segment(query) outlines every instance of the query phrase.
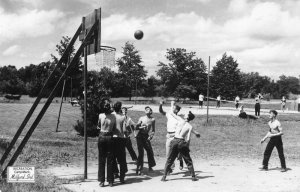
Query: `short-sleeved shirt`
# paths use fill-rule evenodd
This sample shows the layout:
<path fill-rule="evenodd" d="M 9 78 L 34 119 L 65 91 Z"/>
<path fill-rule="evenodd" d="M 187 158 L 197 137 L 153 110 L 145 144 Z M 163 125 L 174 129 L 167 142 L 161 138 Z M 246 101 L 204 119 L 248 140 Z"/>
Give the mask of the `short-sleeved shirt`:
<path fill-rule="evenodd" d="M 204 97 L 201 93 L 199 96 L 199 101 L 203 101 L 204 99 Z"/>
<path fill-rule="evenodd" d="M 276 118 L 273 122 L 271 121 L 268 122 L 268 124 L 270 128 L 270 132 L 273 134 L 279 133 L 280 131 L 281 130 L 282 130 L 281 124 Z"/>
<path fill-rule="evenodd" d="M 176 128 L 178 124 L 178 120 L 171 115 L 171 112 L 167 112 L 166 114 L 167 120 L 167 132 L 175 132 Z"/>
<path fill-rule="evenodd" d="M 240 100 L 239 96 L 238 98 L 237 96 L 235 99 L 236 102 L 239 102 Z"/>
<path fill-rule="evenodd" d="M 217 98 L 217 101 L 220 101 L 221 99 L 221 97 L 219 95 Z"/>

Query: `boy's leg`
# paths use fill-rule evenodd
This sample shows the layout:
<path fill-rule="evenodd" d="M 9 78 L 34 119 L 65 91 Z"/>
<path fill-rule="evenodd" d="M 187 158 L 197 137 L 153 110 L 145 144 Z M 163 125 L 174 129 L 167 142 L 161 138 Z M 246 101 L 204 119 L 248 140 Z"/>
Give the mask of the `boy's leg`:
<path fill-rule="evenodd" d="M 272 151 L 274 147 L 274 142 L 271 138 L 267 145 L 264 153 L 263 164 L 263 169 L 268 169 L 268 164 Z"/>
<path fill-rule="evenodd" d="M 173 139 L 171 143 L 170 150 L 165 166 L 164 170 L 164 174 L 161 180 L 161 181 L 165 181 L 166 179 L 166 177 L 168 173 L 178 154 L 178 143 L 177 139 Z"/>
<path fill-rule="evenodd" d="M 284 153 L 282 139 L 280 138 L 278 138 L 278 142 L 277 140 L 275 147 L 276 146 L 280 160 L 281 164 L 281 168 L 286 169 L 286 165 Z"/>
<path fill-rule="evenodd" d="M 125 146 L 126 142 L 125 138 L 117 138 L 115 139 L 116 143 L 115 148 L 114 148 L 116 152 L 115 155 L 119 164 L 120 168 L 120 181 L 123 182 L 125 177 L 125 174 L 128 170 L 127 166 L 126 157 Z"/>
<path fill-rule="evenodd" d="M 144 147 L 147 153 L 148 163 L 149 168 L 151 168 L 155 166 L 156 164 L 154 157 L 154 155 L 152 147 L 150 140 L 146 139 L 144 140 L 145 144 L 144 142 Z"/>
<path fill-rule="evenodd" d="M 143 161 L 144 153 L 143 138 L 141 134 L 139 134 L 136 138 L 137 141 L 138 153 L 137 168 L 136 173 L 139 174 L 139 173 L 143 167 Z"/>
<path fill-rule="evenodd" d="M 112 137 L 108 137 L 107 140 L 107 180 L 111 185 L 114 181 L 113 170 L 114 151 L 113 150 L 114 144 L 113 146 L 113 141 Z"/>
<path fill-rule="evenodd" d="M 182 155 L 183 159 L 184 159 L 191 174 L 193 181 L 195 181 L 196 180 L 195 175 L 195 173 L 192 160 L 189 153 L 190 151 L 187 143 L 185 142 L 181 142 L 178 147 L 179 149 L 179 151 Z"/>
<path fill-rule="evenodd" d="M 127 137 L 126 140 L 126 147 L 133 161 L 136 161 L 137 160 L 137 156 L 133 148 L 132 143 L 130 137 Z"/>
<path fill-rule="evenodd" d="M 100 183 L 104 183 L 105 181 L 105 167 L 106 155 L 105 144 L 103 138 L 102 139 L 100 135 L 98 141 L 98 156 L 99 154 L 98 161 L 98 180 Z"/>

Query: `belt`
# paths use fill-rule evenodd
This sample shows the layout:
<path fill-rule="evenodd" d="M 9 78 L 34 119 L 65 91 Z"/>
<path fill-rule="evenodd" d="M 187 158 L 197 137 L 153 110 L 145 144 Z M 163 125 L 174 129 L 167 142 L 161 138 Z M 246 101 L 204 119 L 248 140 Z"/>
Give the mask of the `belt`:
<path fill-rule="evenodd" d="M 104 132 L 100 131 L 100 135 L 105 136 L 112 136 L 114 134 L 111 132 Z"/>
<path fill-rule="evenodd" d="M 175 134 L 175 132 L 166 132 L 169 134 Z"/>
<path fill-rule="evenodd" d="M 184 140 L 184 138 L 178 138 L 176 137 L 173 139 Z"/>

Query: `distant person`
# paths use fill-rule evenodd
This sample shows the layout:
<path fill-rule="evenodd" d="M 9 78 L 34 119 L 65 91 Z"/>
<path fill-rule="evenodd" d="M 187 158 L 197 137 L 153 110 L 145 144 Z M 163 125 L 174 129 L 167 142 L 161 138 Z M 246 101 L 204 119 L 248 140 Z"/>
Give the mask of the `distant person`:
<path fill-rule="evenodd" d="M 193 120 L 196 117 L 190 112 L 188 112 L 184 117 L 184 119 L 181 119 L 181 118 L 174 115 L 174 117 L 181 121 L 179 125 L 176 129 L 175 137 L 171 142 L 171 147 L 170 152 L 167 159 L 164 170 L 164 174 L 161 180 L 162 181 L 166 181 L 167 174 L 179 153 L 183 156 L 182 157 L 187 165 L 188 169 L 190 172 L 192 177 L 192 181 L 196 181 L 197 180 L 195 174 L 193 163 L 189 153 L 190 152 L 189 147 L 190 140 L 191 136 L 191 132 L 193 131 L 193 127 L 192 126 L 189 122 Z M 198 132 L 194 131 L 195 132 L 197 137 L 200 137 L 200 134 Z"/>
<path fill-rule="evenodd" d="M 96 128 L 100 130 L 98 141 L 99 160 L 98 165 L 98 180 L 100 183 L 100 187 L 104 187 L 105 177 L 105 166 L 107 163 L 107 181 L 112 188 L 114 180 L 113 171 L 113 162 L 114 158 L 113 151 L 113 138 L 112 140 L 113 133 L 116 129 L 116 116 L 112 114 L 111 113 L 111 108 L 110 101 L 107 99 L 103 99 L 100 105 L 104 112 L 99 114 L 98 127 Z"/>
<path fill-rule="evenodd" d="M 243 104 L 240 108 L 240 110 L 239 117 L 243 119 L 249 119 L 247 118 L 252 119 L 257 119 L 257 117 L 252 115 L 248 115 L 244 110 L 244 108 Z"/>
<path fill-rule="evenodd" d="M 260 98 L 259 95 L 255 98 L 255 116 L 258 118 L 260 118 L 260 100 L 261 96 Z"/>
<path fill-rule="evenodd" d="M 281 109 L 284 113 L 284 111 L 286 108 L 286 99 L 284 95 L 281 100 Z"/>
<path fill-rule="evenodd" d="M 220 108 L 221 99 L 221 95 L 218 95 L 216 100 L 217 102 L 216 108 Z"/>
<path fill-rule="evenodd" d="M 268 138 L 270 138 L 270 139 L 266 147 L 264 154 L 263 163 L 263 167 L 260 169 L 266 171 L 268 170 L 268 164 L 273 148 L 276 147 L 278 152 L 279 157 L 281 164 L 281 172 L 285 172 L 287 171 L 284 153 L 283 148 L 282 135 L 283 135 L 281 123 L 279 122 L 277 118 L 277 114 L 278 114 L 276 110 L 270 110 L 270 117 L 269 115 L 270 120 L 268 123 L 270 129 L 269 130 L 265 137 L 261 140 L 261 144 L 262 143 Z"/>
<path fill-rule="evenodd" d="M 125 117 L 125 123 L 126 129 L 125 133 L 126 141 L 126 145 L 125 145 L 132 159 L 132 161 L 137 162 L 137 156 L 132 146 L 132 144 L 131 140 L 130 135 L 134 134 L 134 130 L 135 124 L 131 118 L 127 115 L 128 109 L 126 107 L 122 107 L 122 112 Z"/>
<path fill-rule="evenodd" d="M 200 93 L 199 98 L 199 109 L 200 107 L 203 108 L 204 95 L 201 94 L 203 93 Z"/>
<path fill-rule="evenodd" d="M 240 97 L 238 96 L 236 96 L 235 101 L 235 105 L 236 109 L 238 109 L 240 100 Z"/>
<path fill-rule="evenodd" d="M 140 118 L 136 126 L 136 129 L 139 130 L 136 137 L 138 150 L 138 157 L 136 173 L 137 175 L 141 175 L 142 169 L 143 171 L 144 159 L 144 149 L 145 149 L 147 153 L 149 172 L 153 172 L 153 168 L 156 164 L 153 151 L 151 144 L 151 141 L 155 133 L 155 119 L 152 115 L 152 109 L 148 106 L 146 107 L 145 108 L 145 113 L 146 115 Z"/>

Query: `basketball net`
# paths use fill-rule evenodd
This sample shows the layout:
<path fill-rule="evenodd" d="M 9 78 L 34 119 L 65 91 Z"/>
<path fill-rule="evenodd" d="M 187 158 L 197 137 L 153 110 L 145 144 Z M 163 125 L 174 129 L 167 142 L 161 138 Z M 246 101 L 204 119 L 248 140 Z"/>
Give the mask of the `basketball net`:
<path fill-rule="evenodd" d="M 100 69 L 104 67 L 111 68 L 115 67 L 115 50 L 101 49 L 101 51 L 97 53 L 94 54 L 96 62 L 96 64 Z"/>

